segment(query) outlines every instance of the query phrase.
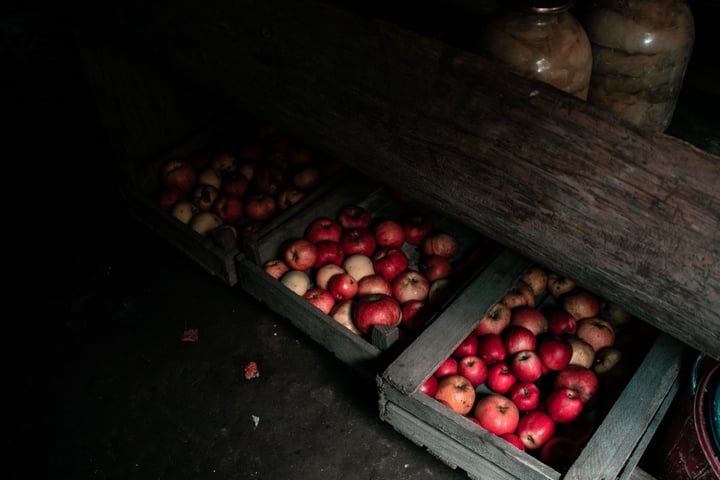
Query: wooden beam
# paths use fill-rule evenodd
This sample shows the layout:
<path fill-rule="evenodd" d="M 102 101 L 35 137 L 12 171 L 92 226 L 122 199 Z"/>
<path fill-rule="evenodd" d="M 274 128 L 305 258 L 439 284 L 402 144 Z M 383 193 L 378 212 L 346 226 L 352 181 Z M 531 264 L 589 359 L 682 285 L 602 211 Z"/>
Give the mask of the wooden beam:
<path fill-rule="evenodd" d="M 99 16 L 82 26 L 119 41 L 131 55 L 154 55 L 182 77 L 243 109 L 264 117 L 365 173 L 394 186 L 422 202 L 443 209 L 462 222 L 558 272 L 574 277 L 578 282 L 674 336 L 718 359 L 720 352 L 720 158 L 667 135 L 639 133 L 584 102 L 539 83 L 516 77 L 486 58 L 378 20 L 345 11 L 323 2 L 212 0 L 201 3 L 180 0 L 166 7 L 109 1 L 106 20 Z"/>

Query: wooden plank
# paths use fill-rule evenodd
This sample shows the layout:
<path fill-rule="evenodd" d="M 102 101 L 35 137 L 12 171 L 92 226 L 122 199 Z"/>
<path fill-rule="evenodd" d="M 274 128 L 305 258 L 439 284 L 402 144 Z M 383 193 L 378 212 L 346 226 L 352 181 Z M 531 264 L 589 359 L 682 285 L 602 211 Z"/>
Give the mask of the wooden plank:
<path fill-rule="evenodd" d="M 673 137 L 636 131 L 582 101 L 539 83 L 517 77 L 488 59 L 428 37 L 318 1 L 269 0 L 265 2 L 214 0 L 203 3 L 180 1 L 165 6 L 118 0 L 104 3 L 99 11 L 78 12 L 77 20 L 92 12 L 92 22 L 77 25 L 85 31 L 118 42 L 130 56 L 145 57 L 151 44 L 157 57 L 181 76 L 248 111 L 262 112 L 282 127 L 296 132 L 369 176 L 386 180 L 412 197 L 437 206 L 478 231 L 577 281 L 650 323 L 720 360 L 720 198 L 716 193 L 720 178 L 720 159 Z"/>

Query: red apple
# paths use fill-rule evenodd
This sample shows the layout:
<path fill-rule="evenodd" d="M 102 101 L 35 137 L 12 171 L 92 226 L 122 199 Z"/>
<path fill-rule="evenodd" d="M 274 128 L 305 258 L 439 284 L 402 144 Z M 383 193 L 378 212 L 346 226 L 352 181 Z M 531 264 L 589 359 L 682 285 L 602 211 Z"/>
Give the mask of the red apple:
<path fill-rule="evenodd" d="M 533 266 L 521 276 L 521 280 L 528 284 L 532 289 L 533 293 L 536 297 L 544 293 L 547 288 L 548 274 L 541 266 Z"/>
<path fill-rule="evenodd" d="M 484 383 L 487 378 L 487 366 L 482 359 L 474 355 L 468 355 L 460 358 L 458 361 L 458 373 L 468 379 L 474 387 L 476 387 Z"/>
<path fill-rule="evenodd" d="M 375 274 L 371 258 L 362 254 L 352 254 L 347 256 L 343 262 L 342 267 L 356 279 L 359 283 L 363 278 Z"/>
<path fill-rule="evenodd" d="M 457 375 L 459 370 L 459 366 L 457 360 L 452 357 L 448 357 L 438 366 L 434 373 L 434 375 L 440 378 L 451 375 Z"/>
<path fill-rule="evenodd" d="M 276 201 L 272 196 L 258 192 L 257 192 L 246 195 L 245 199 L 245 216 L 251 220 L 259 222 L 265 222 L 274 216 L 277 209 Z"/>
<path fill-rule="evenodd" d="M 325 314 L 329 314 L 335 305 L 335 299 L 331 293 L 326 290 L 316 287 L 317 288 L 312 288 L 304 293 L 302 297 Z"/>
<path fill-rule="evenodd" d="M 449 297 L 452 292 L 451 287 L 453 286 L 449 278 L 440 278 L 442 279 L 437 279 L 431 282 L 428 294 L 428 300 L 431 305 L 442 305 Z"/>
<path fill-rule="evenodd" d="M 555 429 L 555 424 L 551 417 L 545 412 L 539 410 L 535 410 L 526 413 L 519 419 L 516 432 L 525 446 L 527 450 L 536 450 L 540 448 L 553 437 Z"/>
<path fill-rule="evenodd" d="M 570 365 L 558 373 L 553 383 L 553 389 L 568 388 L 575 390 L 583 402 L 587 403 L 596 395 L 599 385 L 598 378 L 594 372 L 588 368 L 575 365 Z"/>
<path fill-rule="evenodd" d="M 478 424 L 488 431 L 496 435 L 501 435 L 514 432 L 517 427 L 520 415 L 517 406 L 510 399 L 503 395 L 499 394 L 488 394 L 479 398 L 476 403 L 473 413 L 474 418 L 478 419 Z"/>
<path fill-rule="evenodd" d="M 298 189 L 306 192 L 311 190 L 316 186 L 317 186 L 321 179 L 321 172 L 317 165 L 308 164 L 306 165 L 300 166 L 293 170 L 290 182 Z"/>
<path fill-rule="evenodd" d="M 222 192 L 230 195 L 234 195 L 241 198 L 247 193 L 250 183 L 248 179 L 241 173 L 236 171 L 232 174 L 222 179 L 221 188 L 220 186 Z"/>
<path fill-rule="evenodd" d="M 546 318 L 542 311 L 534 307 L 526 305 L 522 306 L 518 306 L 512 310 L 510 325 L 517 326 L 522 326 L 530 330 L 536 336 L 547 332 L 548 328 L 548 323 Z"/>
<path fill-rule="evenodd" d="M 208 212 L 211 210 L 212 206 L 219 194 L 219 190 L 213 186 L 209 185 L 197 185 L 191 193 L 190 197 L 192 201 L 198 208 L 201 212 Z"/>
<path fill-rule="evenodd" d="M 428 296 L 430 288 L 430 284 L 426 278 L 416 270 L 408 269 L 396 276 L 391 283 L 394 298 L 401 304 L 411 300 L 425 300 Z"/>
<path fill-rule="evenodd" d="M 308 270 L 314 266 L 317 256 L 317 246 L 312 242 L 303 238 L 296 238 L 288 241 L 285 246 L 283 252 L 283 259 L 290 269 L 304 271 Z"/>
<path fill-rule="evenodd" d="M 463 357 L 470 355 L 476 355 L 478 352 L 478 338 L 473 331 L 467 336 L 466 336 L 454 350 L 452 355 L 458 358 Z"/>
<path fill-rule="evenodd" d="M 339 242 L 341 245 L 347 256 L 355 254 L 361 254 L 370 257 L 374 252 L 377 246 L 375 238 L 371 230 L 363 227 L 354 227 L 342 231 Z"/>
<path fill-rule="evenodd" d="M 568 423 L 576 419 L 582 412 L 584 404 L 576 391 L 570 388 L 562 388 L 553 390 L 549 393 L 545 400 L 545 409 L 555 423 Z"/>
<path fill-rule="evenodd" d="M 372 256 L 374 271 L 384 277 L 388 282 L 392 282 L 399 274 L 408 268 L 409 261 L 407 256 L 402 249 L 398 248 L 384 247 L 379 247 Z"/>
<path fill-rule="evenodd" d="M 500 334 L 510 323 L 511 315 L 511 310 L 505 305 L 501 303 L 497 303 L 491 307 L 479 321 L 475 328 L 475 333 L 478 335 L 482 335 L 490 333 Z"/>
<path fill-rule="evenodd" d="M 178 158 L 173 158 L 168 160 L 162 165 L 160 173 L 160 182 L 165 187 L 175 186 L 184 192 L 189 192 L 195 187 L 197 179 L 197 172 L 192 163 L 184 159 Z"/>
<path fill-rule="evenodd" d="M 231 225 L 237 222 L 242 218 L 244 210 L 244 205 L 242 200 L 238 197 L 221 193 L 216 199 L 211 208 L 212 212 L 219 216 L 224 224 Z"/>
<path fill-rule="evenodd" d="M 559 337 L 565 335 L 573 335 L 576 333 L 577 325 L 577 320 L 569 313 L 563 309 L 558 307 L 550 307 L 544 311 L 548 324 L 548 332 L 553 335 Z"/>
<path fill-rule="evenodd" d="M 488 365 L 488 372 L 486 381 L 486 385 L 494 392 L 501 394 L 505 394 L 517 380 L 508 363 L 504 361 L 500 361 Z"/>
<path fill-rule="evenodd" d="M 459 247 L 459 242 L 454 236 L 446 232 L 438 231 L 433 231 L 426 236 L 423 240 L 420 247 L 421 251 L 424 255 L 438 255 L 449 259 L 453 257 L 457 254 Z"/>
<path fill-rule="evenodd" d="M 409 331 L 416 331 L 422 328 L 429 318 L 432 312 L 429 305 L 424 300 L 411 300 L 402 304 L 402 323 L 406 326 Z"/>
<path fill-rule="evenodd" d="M 290 270 L 290 269 L 285 262 L 279 259 L 271 259 L 263 263 L 263 268 L 266 273 L 270 275 L 274 278 L 279 280 L 282 276 Z"/>
<path fill-rule="evenodd" d="M 294 188 L 286 188 L 278 193 L 276 200 L 277 207 L 281 210 L 285 210 L 298 203 L 305 197 L 305 192 Z"/>
<path fill-rule="evenodd" d="M 259 192 L 272 196 L 277 195 L 286 185 L 285 171 L 280 165 L 271 162 L 256 164 L 252 180 L 252 186 Z"/>
<path fill-rule="evenodd" d="M 452 375 L 443 377 L 439 380 L 438 389 L 434 398 L 439 401 L 455 412 L 461 415 L 466 415 L 472 410 L 476 396 L 475 389 L 469 380 L 461 375 Z"/>
<path fill-rule="evenodd" d="M 561 296 L 562 308 L 572 315 L 577 320 L 595 317 L 599 314 L 601 306 L 599 298 L 595 294 L 583 289 L 576 289 Z"/>
<path fill-rule="evenodd" d="M 561 296 L 573 290 L 576 286 L 576 282 L 572 279 L 561 275 L 551 271 L 548 275 L 547 289 L 551 296 L 557 299 Z"/>
<path fill-rule="evenodd" d="M 504 345 L 502 335 L 492 333 L 478 336 L 477 355 L 485 361 L 489 365 L 493 363 L 501 361 L 505 359 L 507 355 L 507 352 Z"/>
<path fill-rule="evenodd" d="M 317 269 L 315 273 L 315 285 L 321 288 L 327 289 L 327 285 L 330 278 L 334 275 L 339 273 L 343 273 L 347 272 L 340 266 L 332 263 L 329 263 Z"/>
<path fill-rule="evenodd" d="M 339 242 L 342 231 L 342 226 L 330 217 L 318 217 L 311 221 L 305 230 L 304 237 L 314 243 L 325 240 L 336 242 Z"/>
<path fill-rule="evenodd" d="M 534 382 L 521 382 L 519 381 L 512 385 L 505 395 L 512 400 L 517 406 L 519 411 L 524 412 L 537 409 L 540 404 L 541 394 L 539 387 Z"/>
<path fill-rule="evenodd" d="M 228 151 L 220 151 L 211 157 L 209 166 L 217 172 L 221 177 L 225 177 L 235 171 L 237 167 L 237 160 L 234 154 Z"/>
<path fill-rule="evenodd" d="M 511 355 L 524 350 L 535 350 L 537 342 L 537 337 L 527 327 L 517 326 L 509 326 L 502 334 L 503 344 L 508 355 Z"/>
<path fill-rule="evenodd" d="M 578 458 L 582 450 L 579 444 L 570 438 L 561 436 L 555 436 L 546 442 L 542 448 L 540 454 L 540 460 L 544 463 L 562 474 L 566 473 L 569 468 Z"/>
<path fill-rule="evenodd" d="M 385 219 L 378 222 L 372 229 L 376 241 L 377 247 L 388 247 L 401 248 L 405 240 L 403 226 L 398 222 L 391 219 Z"/>
<path fill-rule="evenodd" d="M 405 241 L 414 246 L 419 246 L 427 235 L 433 230 L 433 224 L 429 217 L 417 213 L 402 216 L 401 222 L 404 231 Z"/>
<path fill-rule="evenodd" d="M 159 198 L 159 204 L 162 209 L 168 210 L 177 203 L 181 201 L 186 199 L 187 194 L 179 188 L 174 186 L 163 187 L 160 193 Z"/>
<path fill-rule="evenodd" d="M 355 323 L 360 331 L 364 334 L 369 333 L 374 325 L 397 326 L 401 323 L 402 314 L 400 305 L 393 297 L 382 294 L 370 294 L 357 297 L 356 301 L 355 316 Z"/>
<path fill-rule="evenodd" d="M 321 240 L 316 242 L 317 254 L 314 266 L 315 268 L 319 268 L 329 263 L 341 266 L 345 258 L 345 253 L 339 243 L 331 240 Z"/>
<path fill-rule="evenodd" d="M 534 307 L 535 303 L 534 295 L 531 286 L 522 280 L 518 280 L 505 294 L 501 300 L 501 303 L 503 303 L 512 309 L 522 306 L 529 306 Z"/>
<path fill-rule="evenodd" d="M 371 224 L 371 215 L 364 207 L 357 205 L 347 205 L 339 210 L 336 216 L 337 221 L 344 229 L 359 228 L 369 228 Z"/>
<path fill-rule="evenodd" d="M 392 289 L 390 284 L 381 274 L 376 273 L 363 277 L 358 283 L 358 295 L 362 295 L 374 293 L 379 293 L 392 296 Z M 405 314 L 403 310 L 403 319 L 405 319 Z"/>
<path fill-rule="evenodd" d="M 335 300 L 345 300 L 352 299 L 357 293 L 358 289 L 358 285 L 354 278 L 349 273 L 343 272 L 345 273 L 338 273 L 329 278 L 327 285 L 327 290 L 331 293 Z"/>
<path fill-rule="evenodd" d="M 544 336 L 540 342 L 537 350 L 543 365 L 550 370 L 561 370 L 568 366 L 572 357 L 573 351 L 572 345 L 566 340 L 562 338 L 550 336 Z"/>
<path fill-rule="evenodd" d="M 605 347 L 613 346 L 615 342 L 615 335 L 613 326 L 607 321 L 597 317 L 585 318 L 579 321 L 577 325 L 576 336 L 592 346 L 595 352 Z"/>
<path fill-rule="evenodd" d="M 513 374 L 517 380 L 524 382 L 535 382 L 543 375 L 543 364 L 538 354 L 533 350 L 524 350 L 511 355 L 509 363 Z"/>
<path fill-rule="evenodd" d="M 428 255 L 422 257 L 419 262 L 419 270 L 431 282 L 449 277 L 452 270 L 452 266 L 447 258 L 437 255 Z"/>
<path fill-rule="evenodd" d="M 429 376 L 421 385 L 418 390 L 418 391 L 426 394 L 431 397 L 435 397 L 438 390 L 439 384 L 439 379 L 434 375 Z"/>
<path fill-rule="evenodd" d="M 515 447 L 522 451 L 525 451 L 525 446 L 517 435 L 513 433 L 505 433 L 498 436 L 503 439 Z"/>

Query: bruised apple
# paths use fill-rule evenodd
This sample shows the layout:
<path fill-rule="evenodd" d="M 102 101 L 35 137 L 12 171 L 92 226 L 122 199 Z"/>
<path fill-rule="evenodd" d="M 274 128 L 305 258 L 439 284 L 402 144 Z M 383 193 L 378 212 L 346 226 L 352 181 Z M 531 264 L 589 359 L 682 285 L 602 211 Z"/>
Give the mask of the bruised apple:
<path fill-rule="evenodd" d="M 440 379 L 437 392 L 434 398 L 439 401 L 455 412 L 461 415 L 466 415 L 471 411 L 475 402 L 475 388 L 469 380 L 461 375 L 450 375 Z"/>

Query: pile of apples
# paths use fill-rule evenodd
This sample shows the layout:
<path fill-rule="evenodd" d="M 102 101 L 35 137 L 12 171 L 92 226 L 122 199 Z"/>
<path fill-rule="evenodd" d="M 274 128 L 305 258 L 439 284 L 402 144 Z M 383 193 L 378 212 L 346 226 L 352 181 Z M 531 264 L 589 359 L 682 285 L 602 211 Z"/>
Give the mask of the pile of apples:
<path fill-rule="evenodd" d="M 414 212 L 375 218 L 363 205 L 351 204 L 340 208 L 334 216 L 318 216 L 307 225 L 301 237 L 287 239 L 280 248 L 279 256 L 263 263 L 264 270 L 294 292 L 358 336 L 367 336 L 375 326 L 398 327 L 405 335 L 419 332 L 440 304 L 445 300 L 453 270 L 453 259 L 458 255 L 459 241 L 455 236 L 434 226 L 433 220 L 427 215 Z"/>
<path fill-rule="evenodd" d="M 593 432 L 600 402 L 613 401 L 615 397 L 602 398 L 601 387 L 613 385 L 612 395 L 618 395 L 630 372 L 615 334 L 634 319 L 620 308 L 579 287 L 572 279 L 560 276 L 535 265 L 479 320 L 475 328 L 421 386 L 420 390 L 490 432 L 499 436 L 521 450 L 526 451 L 562 473 L 572 464 Z M 548 299 L 539 306 L 536 300 Z"/>
<path fill-rule="evenodd" d="M 186 156 L 175 156 L 164 161 L 160 168 L 159 177 L 160 189 L 157 199 L 159 206 L 178 220 L 204 236 L 222 226 L 236 238 L 243 238 L 256 231 L 280 212 L 297 203 L 324 179 L 333 174 L 340 168 L 340 163 L 320 155 L 312 148 L 294 138 L 289 133 L 264 125 L 258 127 L 247 139 L 234 143 L 223 142 L 202 152 Z"/>

